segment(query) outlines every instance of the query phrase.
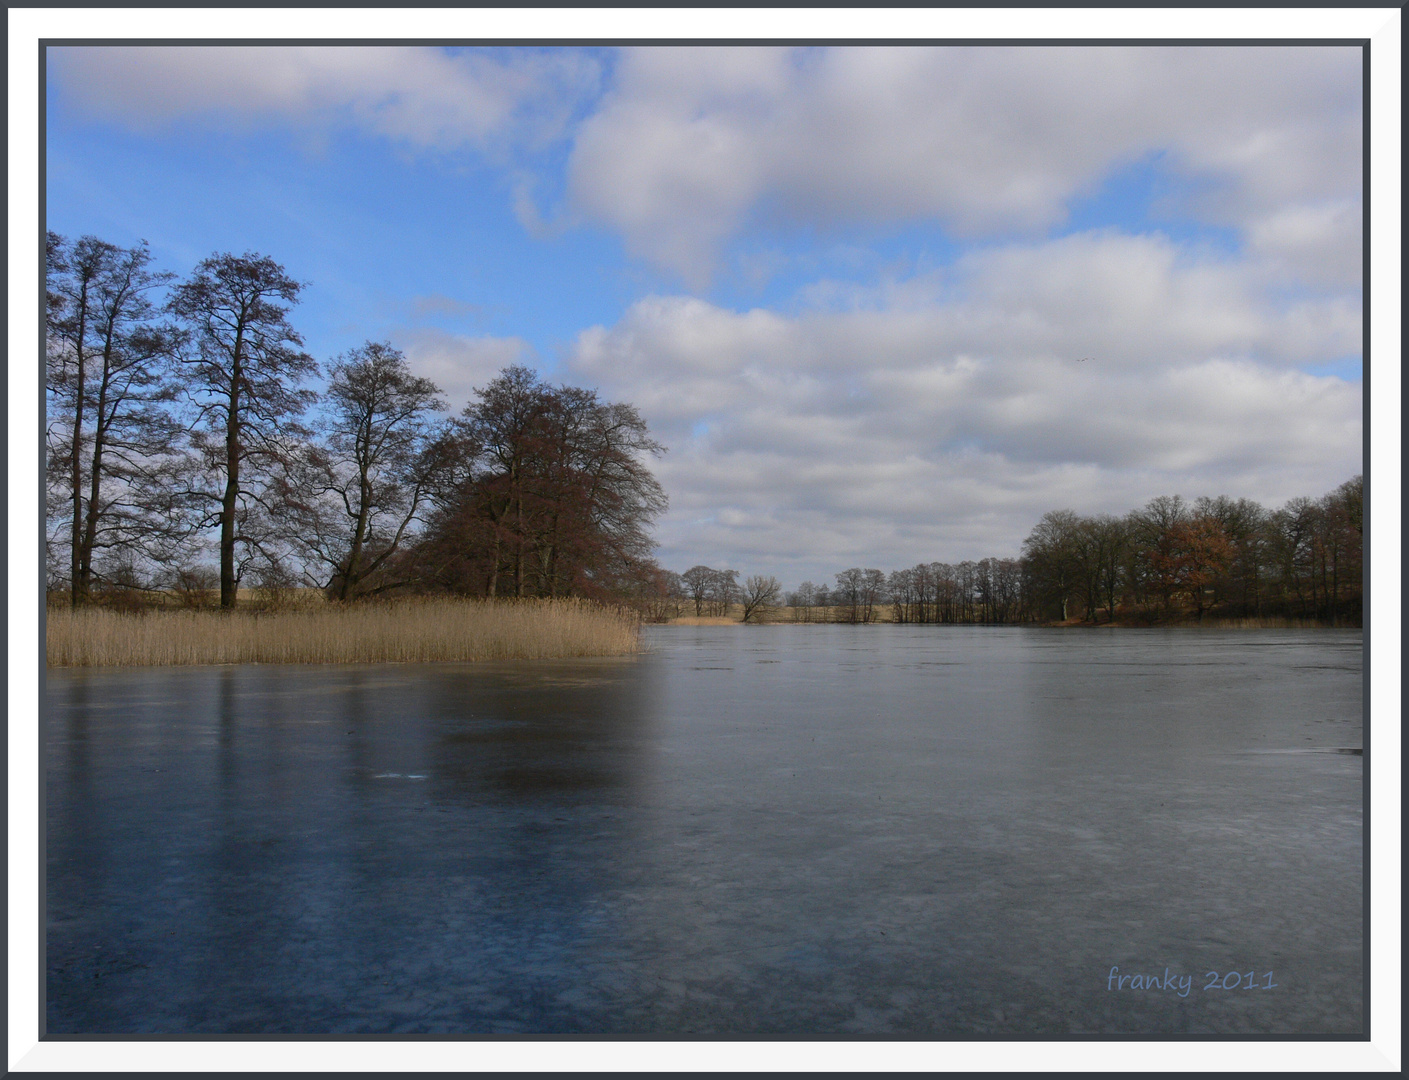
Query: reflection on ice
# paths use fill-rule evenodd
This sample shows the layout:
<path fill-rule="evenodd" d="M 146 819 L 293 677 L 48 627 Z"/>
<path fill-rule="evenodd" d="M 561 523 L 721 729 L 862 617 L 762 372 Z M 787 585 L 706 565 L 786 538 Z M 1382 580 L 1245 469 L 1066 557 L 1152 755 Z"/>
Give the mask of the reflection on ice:
<path fill-rule="evenodd" d="M 652 652 L 630 659 L 532 664 L 49 672 L 47 709 L 47 1017 L 50 1032 L 525 1032 L 861 1034 L 1359 1032 L 1362 1021 L 1360 636 L 1345 631 L 1059 633 L 1003 627 L 652 627 Z M 1107 992 L 1112 969 L 1127 972 L 1277 971 L 1277 989 L 1256 995 Z"/>

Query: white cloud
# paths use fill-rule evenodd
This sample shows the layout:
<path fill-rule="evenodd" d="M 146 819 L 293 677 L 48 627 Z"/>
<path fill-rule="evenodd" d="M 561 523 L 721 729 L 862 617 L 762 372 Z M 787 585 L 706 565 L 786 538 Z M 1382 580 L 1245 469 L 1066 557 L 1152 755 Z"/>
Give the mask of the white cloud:
<path fill-rule="evenodd" d="M 1271 270 L 1286 279 L 1334 288 L 1357 289 L 1361 283 L 1363 267 L 1362 227 L 1363 207 L 1356 199 L 1336 199 L 1322 202 L 1288 204 L 1250 222 L 1248 233 L 1250 251 L 1268 261 Z"/>
<path fill-rule="evenodd" d="M 1287 202 L 1355 197 L 1360 185 L 1360 54 L 1358 48 L 1150 48 L 1096 47 L 741 49 L 652 47 L 624 51 L 613 86 L 578 133 L 568 171 L 578 213 L 620 229 L 632 251 L 699 284 L 713 271 L 720 246 L 757 215 L 808 224 L 937 221 L 959 237 L 1039 231 L 1064 221 L 1070 199 L 1091 190 L 1114 168 L 1155 152 L 1166 155 L 1168 165 L 1201 181 L 1200 209 L 1217 219 L 1242 224 Z"/>
<path fill-rule="evenodd" d="M 462 410 L 472 397 L 475 388 L 482 388 L 494 379 L 504 367 L 516 364 L 533 364 L 533 352 L 528 343 L 516 337 L 466 336 L 431 328 L 421 328 L 392 334 L 393 343 L 405 353 L 409 366 L 417 376 L 430 379 L 443 391 L 453 414 Z"/>
<path fill-rule="evenodd" d="M 446 49 L 378 46 L 100 47 L 51 48 L 50 64 L 64 101 L 87 114 L 146 129 L 186 117 L 214 123 L 286 123 L 320 134 L 331 125 L 352 125 L 424 150 L 478 149 L 508 168 L 513 210 L 530 234 L 543 235 L 573 220 L 605 224 L 621 233 L 629 251 L 699 287 L 711 278 L 724 244 L 763 221 L 808 227 L 935 222 L 959 239 L 1038 234 L 1063 222 L 1074 199 L 1093 192 L 1120 166 L 1160 154 L 1185 210 L 1242 228 L 1273 263 L 1312 269 L 1315 281 L 1352 284 L 1359 272 L 1354 248 L 1361 178 L 1361 51 L 1353 46 L 1321 47 L 644 47 L 621 50 L 608 86 L 595 54 L 576 49 Z M 558 189 L 557 178 L 533 174 L 522 152 L 568 139 L 566 217 L 549 226 L 540 215 L 535 192 Z"/>
<path fill-rule="evenodd" d="M 1158 493 L 1247 495 L 1270 503 L 1326 490 L 1361 468 L 1361 386 L 1306 372 L 1360 352 L 1361 49 L 1353 47 L 1106 48 L 639 48 L 620 51 L 607 86 L 592 54 L 576 50 L 358 48 L 57 48 L 49 54 L 65 104 L 139 128 L 179 121 L 359 128 L 422 150 L 477 149 L 507 167 L 505 189 L 524 228 L 540 239 L 575 221 L 612 227 L 637 257 L 703 285 L 732 240 L 743 276 L 760 284 L 781 267 L 829 266 L 841 276 L 799 291 L 794 312 L 730 310 L 694 296 L 641 297 L 612 325 L 583 330 L 565 364 L 569 377 L 636 405 L 672 451 L 656 468 L 673 502 L 661 529 L 662 561 L 677 568 L 701 561 L 814 580 L 857 563 L 891 568 L 924 559 L 1010 554 L 1045 510 L 1124 511 Z M 1242 245 L 1223 252 L 1115 229 L 1043 239 L 1123 166 L 1155 159 L 1174 216 L 1233 227 Z M 417 371 L 444 386 L 456 410 L 509 363 L 534 361 L 523 339 L 463 336 L 425 327 L 392 335 Z M 853 224 L 892 228 L 930 222 L 970 247 L 944 269 L 885 281 L 880 250 L 843 258 Z M 565 183 L 524 163 L 553 139 L 568 147 Z M 769 249 L 770 225 L 800 228 L 813 238 L 800 256 Z M 562 189 L 566 216 L 544 222 L 537 198 Z M 457 315 L 459 301 L 428 297 L 418 315 Z"/>
<path fill-rule="evenodd" d="M 420 148 L 446 150 L 466 145 L 482 148 L 511 136 L 516 143 L 533 147 L 560 135 L 577 101 L 595 91 L 599 75 L 597 62 L 581 51 L 477 50 L 455 53 L 435 48 L 371 46 L 96 46 L 52 48 L 49 59 L 66 102 L 90 114 L 145 130 L 189 117 L 249 123 L 279 121 L 305 125 L 349 123 Z"/>
<path fill-rule="evenodd" d="M 1275 505 L 1296 494 L 1319 494 L 1361 469 L 1361 386 L 1303 372 L 1299 365 L 1331 361 L 1358 339 L 1359 310 L 1321 307 L 1312 315 L 1285 307 L 1260 290 L 1257 262 L 1193 261 L 1164 239 L 1105 233 L 975 252 L 945 275 L 853 295 L 850 306 L 784 315 L 762 310 L 733 312 L 691 297 L 647 297 L 615 324 L 582 333 L 568 365 L 574 379 L 636 404 L 671 451 L 656 469 L 673 502 L 660 531 L 663 561 L 679 570 L 694 562 L 727 562 L 738 569 L 812 578 L 859 563 L 893 568 L 918 561 L 1012 554 L 1042 512 L 1068 506 L 1081 512 L 1123 512 L 1159 493 L 1247 495 Z"/>

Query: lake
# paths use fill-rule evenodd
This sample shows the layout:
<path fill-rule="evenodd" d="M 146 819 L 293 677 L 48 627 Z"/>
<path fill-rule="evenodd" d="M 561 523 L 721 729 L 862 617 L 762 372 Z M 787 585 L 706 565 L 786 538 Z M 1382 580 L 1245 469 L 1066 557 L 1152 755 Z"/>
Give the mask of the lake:
<path fill-rule="evenodd" d="M 1359 1033 L 1364 1025 L 1362 780 L 1362 647 L 1358 631 L 1068 630 L 976 626 L 650 627 L 643 657 L 530 663 L 49 671 L 47 679 L 47 1033 L 582 1033 L 975 1036 L 1088 1034 Z"/>

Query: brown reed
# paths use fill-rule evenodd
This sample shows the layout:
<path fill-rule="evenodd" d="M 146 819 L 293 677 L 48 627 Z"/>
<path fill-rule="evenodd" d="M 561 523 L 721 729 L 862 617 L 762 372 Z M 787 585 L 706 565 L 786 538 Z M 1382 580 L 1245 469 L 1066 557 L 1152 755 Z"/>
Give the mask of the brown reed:
<path fill-rule="evenodd" d="M 1202 626 L 1214 629 L 1319 629 L 1324 628 L 1326 624 L 1313 620 L 1275 616 L 1206 619 Z"/>
<path fill-rule="evenodd" d="M 371 663 L 532 659 L 633 654 L 642 648 L 636 616 L 580 600 L 488 601 L 443 599 L 402 601 L 271 612 L 157 610 L 138 614 L 96 609 L 48 611 L 46 646 L 47 666 L 141 666 L 251 663 Z"/>

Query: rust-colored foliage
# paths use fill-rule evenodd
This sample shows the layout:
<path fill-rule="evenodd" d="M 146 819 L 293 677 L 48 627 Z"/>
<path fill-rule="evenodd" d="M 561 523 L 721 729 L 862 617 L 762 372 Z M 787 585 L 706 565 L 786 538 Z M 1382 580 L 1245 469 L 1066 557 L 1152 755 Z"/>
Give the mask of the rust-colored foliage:
<path fill-rule="evenodd" d="M 665 495 L 641 458 L 664 452 L 632 405 L 600 402 L 595 391 L 546 385 L 527 368 L 511 367 L 478 394 L 458 422 L 466 461 L 461 480 L 442 499 L 418 552 L 428 583 L 470 595 L 619 597 L 635 592 L 654 572 L 648 528 L 667 505 Z"/>
<path fill-rule="evenodd" d="M 1220 575 L 1225 574 L 1235 558 L 1236 552 L 1217 519 L 1206 514 L 1174 523 L 1147 554 L 1147 561 L 1154 577 L 1154 587 L 1169 607 L 1178 596 L 1188 597 L 1201 617 L 1205 605 L 1205 588 L 1211 585 Z"/>

